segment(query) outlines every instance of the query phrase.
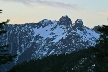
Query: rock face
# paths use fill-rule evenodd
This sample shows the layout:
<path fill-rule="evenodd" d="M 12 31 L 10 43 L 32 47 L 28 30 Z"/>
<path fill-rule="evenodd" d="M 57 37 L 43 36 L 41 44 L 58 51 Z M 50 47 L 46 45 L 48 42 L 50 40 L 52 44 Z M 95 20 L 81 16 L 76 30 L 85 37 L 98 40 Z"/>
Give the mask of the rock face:
<path fill-rule="evenodd" d="M 82 19 L 77 19 L 75 22 L 76 25 L 82 26 L 83 24 L 83 23 Z"/>
<path fill-rule="evenodd" d="M 90 29 L 87 27 L 83 25 L 83 21 L 81 19 L 77 19 L 73 25 L 71 19 L 67 16 L 62 16 L 58 21 L 53 20 L 55 21 L 45 19 L 37 23 L 33 23 L 19 24 L 11 25 L 13 24 L 9 24 L 4 28 L 9 31 L 7 33 L 7 34 L 2 35 L 2 40 L 8 43 L 9 43 L 10 47 L 10 53 L 13 54 L 18 54 L 17 58 L 14 59 L 16 60 L 8 65 L 2 65 L 2 69 L 6 70 L 7 68 L 8 70 L 10 65 L 10 68 L 15 64 L 19 63 L 26 60 L 36 59 L 55 54 L 70 53 L 74 51 L 77 51 L 81 49 L 86 48 L 90 46 L 94 46 L 96 44 L 95 41 L 95 40 L 99 38 L 99 34 L 94 31 L 95 30 Z"/>

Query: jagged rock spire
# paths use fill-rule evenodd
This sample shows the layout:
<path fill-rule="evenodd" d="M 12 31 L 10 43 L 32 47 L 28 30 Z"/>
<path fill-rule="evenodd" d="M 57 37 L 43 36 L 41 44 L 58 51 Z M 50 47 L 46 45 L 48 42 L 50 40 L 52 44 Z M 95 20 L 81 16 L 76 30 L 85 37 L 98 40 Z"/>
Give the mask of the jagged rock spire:
<path fill-rule="evenodd" d="M 59 20 L 59 22 L 67 21 L 71 21 L 71 19 L 66 15 L 64 16 L 62 16 Z"/>
<path fill-rule="evenodd" d="M 59 24 L 62 25 L 66 25 L 66 27 L 70 27 L 71 24 L 72 26 L 72 22 L 70 18 L 66 15 L 64 16 L 62 16 L 59 20 Z"/>
<path fill-rule="evenodd" d="M 82 19 L 77 19 L 75 22 L 75 24 L 81 25 L 82 27 L 83 23 Z"/>

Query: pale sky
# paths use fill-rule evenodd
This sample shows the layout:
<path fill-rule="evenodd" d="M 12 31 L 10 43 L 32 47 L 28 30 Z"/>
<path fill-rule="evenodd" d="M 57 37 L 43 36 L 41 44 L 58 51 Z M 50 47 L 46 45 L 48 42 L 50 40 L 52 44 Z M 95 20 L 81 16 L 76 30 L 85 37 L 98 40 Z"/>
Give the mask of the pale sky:
<path fill-rule="evenodd" d="M 82 19 L 85 26 L 87 26 L 91 28 L 92 27 L 97 25 L 101 25 L 103 24 L 108 25 L 108 20 L 107 22 L 108 14 L 108 0 L 0 0 L 0 9 L 4 10 L 2 11 L 4 12 L 0 14 L 0 22 L 7 20 L 5 19 L 10 19 L 9 25 L 10 24 L 21 24 L 33 22 L 38 22 L 44 19 L 56 20 L 58 21 L 61 16 L 68 15 L 71 19 L 73 23 L 74 23 L 76 19 Z"/>

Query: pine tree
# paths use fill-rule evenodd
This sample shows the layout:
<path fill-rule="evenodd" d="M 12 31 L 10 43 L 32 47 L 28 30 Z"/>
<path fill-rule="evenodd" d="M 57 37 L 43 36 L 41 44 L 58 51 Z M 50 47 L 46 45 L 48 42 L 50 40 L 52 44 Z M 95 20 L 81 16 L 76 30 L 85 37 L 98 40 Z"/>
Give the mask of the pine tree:
<path fill-rule="evenodd" d="M 2 10 L 0 10 L 0 13 L 2 13 Z"/>
<path fill-rule="evenodd" d="M 96 41 L 97 43 L 96 47 L 97 45 L 97 52 L 98 52 L 97 56 L 101 59 L 102 59 L 107 56 L 108 56 L 108 26 L 107 25 L 104 25 L 96 30 L 99 31 L 100 33 L 100 38 Z"/>
<path fill-rule="evenodd" d="M 17 56 L 15 55 L 10 55 L 9 53 L 9 49 L 8 51 L 9 44 L 5 45 L 2 43 L 0 43 L 1 47 L 0 45 L 0 65 L 7 63 L 14 60 L 12 59 L 15 57 Z M 0 23 L 0 35 L 1 35 L 7 32 L 6 30 L 3 30 L 3 28 L 10 20 L 8 18 L 6 22 L 4 22 Z M 2 13 L 2 10 L 0 10 L 0 13 Z M 0 42 L 4 42 L 2 41 L 0 41 Z"/>

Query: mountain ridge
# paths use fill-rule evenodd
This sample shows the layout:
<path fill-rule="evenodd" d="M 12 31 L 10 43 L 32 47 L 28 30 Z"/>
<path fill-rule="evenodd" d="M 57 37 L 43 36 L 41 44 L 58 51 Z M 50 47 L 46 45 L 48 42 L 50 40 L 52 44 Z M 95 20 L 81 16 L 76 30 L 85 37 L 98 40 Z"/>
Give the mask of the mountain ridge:
<path fill-rule="evenodd" d="M 90 46 L 94 46 L 96 44 L 95 40 L 99 38 L 99 33 L 95 32 L 94 30 L 87 27 L 83 25 L 83 21 L 81 19 L 77 19 L 73 24 L 71 20 L 66 14 L 66 16 L 62 16 L 59 20 L 60 21 L 44 19 L 43 20 L 38 22 L 39 23 L 29 23 L 18 25 L 20 24 L 11 25 L 13 24 L 9 24 L 4 28 L 8 31 L 7 34 L 2 36 L 3 40 L 10 44 L 10 53 L 13 54 L 18 54 L 17 58 L 15 58 L 14 62 L 11 64 L 15 64 L 20 63 L 26 60 L 36 59 L 40 58 L 40 59 L 47 56 L 57 54 L 70 53 L 74 51 L 77 51 L 84 48 L 88 48 Z"/>

